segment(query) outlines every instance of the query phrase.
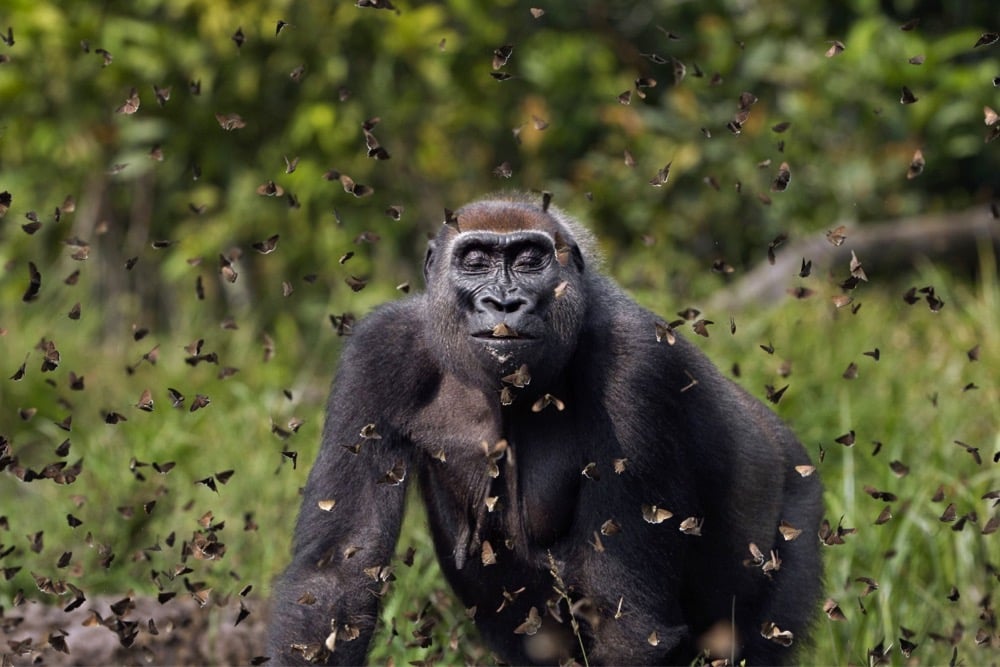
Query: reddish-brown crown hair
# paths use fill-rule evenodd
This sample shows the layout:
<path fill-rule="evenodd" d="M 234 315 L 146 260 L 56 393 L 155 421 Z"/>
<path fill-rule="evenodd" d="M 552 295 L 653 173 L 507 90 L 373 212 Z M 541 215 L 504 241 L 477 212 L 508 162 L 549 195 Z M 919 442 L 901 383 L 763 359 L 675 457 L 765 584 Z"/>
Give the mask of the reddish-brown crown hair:
<path fill-rule="evenodd" d="M 550 214 L 533 205 L 511 201 L 486 200 L 470 204 L 457 211 L 458 233 L 476 230 L 506 233 L 523 230 L 536 230 L 545 232 L 556 238 L 560 236 L 560 225 Z"/>

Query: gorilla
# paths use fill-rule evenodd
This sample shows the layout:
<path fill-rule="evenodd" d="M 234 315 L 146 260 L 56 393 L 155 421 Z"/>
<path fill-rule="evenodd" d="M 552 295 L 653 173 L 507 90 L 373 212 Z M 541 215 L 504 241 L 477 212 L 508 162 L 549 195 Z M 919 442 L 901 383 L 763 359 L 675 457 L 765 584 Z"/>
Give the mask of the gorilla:
<path fill-rule="evenodd" d="M 440 566 L 494 654 L 512 664 L 687 664 L 700 659 L 766 664 L 789 663 L 808 632 L 822 585 L 817 531 L 822 515 L 821 486 L 806 452 L 786 426 L 760 402 L 723 376 L 696 348 L 598 272 L 592 236 L 569 215 L 525 195 L 505 195 L 474 202 L 457 211 L 429 244 L 425 261 L 426 293 L 381 306 L 359 323 L 344 349 L 329 399 L 321 451 L 308 478 L 295 532 L 292 563 L 275 584 L 268 652 L 277 663 L 359 664 L 365 660 L 401 526 L 408 483 L 415 478 L 426 509 Z"/>

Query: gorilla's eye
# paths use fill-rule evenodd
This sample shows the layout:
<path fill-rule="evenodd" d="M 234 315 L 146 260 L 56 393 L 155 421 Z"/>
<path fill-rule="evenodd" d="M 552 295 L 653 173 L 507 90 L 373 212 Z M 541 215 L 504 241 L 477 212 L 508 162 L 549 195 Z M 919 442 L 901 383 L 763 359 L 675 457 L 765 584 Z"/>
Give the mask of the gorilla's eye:
<path fill-rule="evenodd" d="M 538 249 L 532 248 L 519 253 L 515 259 L 512 266 L 515 270 L 525 272 L 536 271 L 546 268 L 552 256 L 543 252 Z"/>
<path fill-rule="evenodd" d="M 468 273 L 483 273 L 489 271 L 492 267 L 492 261 L 490 256 L 485 252 L 478 250 L 471 250 L 462 257 L 460 263 L 461 270 Z"/>

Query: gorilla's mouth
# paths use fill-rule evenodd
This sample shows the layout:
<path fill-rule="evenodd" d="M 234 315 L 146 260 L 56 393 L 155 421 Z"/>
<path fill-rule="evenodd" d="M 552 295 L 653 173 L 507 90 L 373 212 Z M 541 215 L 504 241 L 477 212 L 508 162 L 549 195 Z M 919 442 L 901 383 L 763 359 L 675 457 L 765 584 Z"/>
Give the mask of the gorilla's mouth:
<path fill-rule="evenodd" d="M 491 336 L 495 338 L 518 338 L 519 336 L 516 331 L 504 322 L 500 322 L 491 329 Z"/>
<path fill-rule="evenodd" d="M 480 340 L 492 342 L 515 341 L 525 341 L 536 340 L 534 337 L 517 333 L 512 331 L 506 335 L 498 335 L 490 330 L 472 333 L 472 337 Z"/>
<path fill-rule="evenodd" d="M 520 341 L 522 342 L 536 340 L 533 336 L 515 330 L 505 323 L 502 322 L 489 329 L 484 329 L 473 333 L 471 336 L 477 339 L 494 343 L 508 341 Z"/>

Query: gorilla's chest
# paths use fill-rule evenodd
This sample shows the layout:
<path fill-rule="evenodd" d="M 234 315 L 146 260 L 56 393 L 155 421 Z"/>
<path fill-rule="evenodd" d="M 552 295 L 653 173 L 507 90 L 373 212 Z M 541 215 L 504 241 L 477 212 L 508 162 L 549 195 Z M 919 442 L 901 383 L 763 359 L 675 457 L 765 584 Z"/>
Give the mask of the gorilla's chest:
<path fill-rule="evenodd" d="M 557 415 L 553 408 L 552 420 L 534 419 L 527 426 L 520 422 L 513 421 L 505 425 L 504 439 L 508 442 L 507 465 L 500 468 L 498 476 L 492 480 L 490 488 L 492 495 L 505 502 L 502 529 L 510 533 L 510 538 L 524 540 L 529 549 L 549 547 L 570 530 L 578 501 L 580 474 L 584 464 L 576 458 L 581 434 L 576 432 L 576 424 L 571 415 Z"/>
<path fill-rule="evenodd" d="M 425 407 L 409 433 L 413 443 L 425 456 L 423 489 L 430 513 L 449 518 L 438 524 L 462 527 L 438 536 L 442 548 L 456 552 L 458 563 L 464 559 L 459 553 L 478 560 L 487 540 L 500 557 L 507 550 L 531 557 L 543 552 L 571 530 L 578 500 L 581 471 L 585 464 L 580 444 L 585 439 L 579 414 L 568 404 L 562 412 L 551 406 L 534 413 L 529 402 L 502 408 L 498 397 L 471 392 L 465 387 L 444 383 L 435 399 Z"/>

